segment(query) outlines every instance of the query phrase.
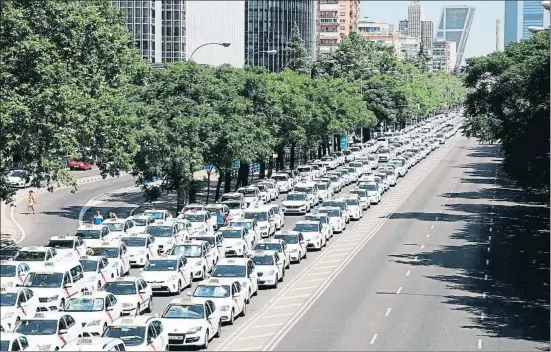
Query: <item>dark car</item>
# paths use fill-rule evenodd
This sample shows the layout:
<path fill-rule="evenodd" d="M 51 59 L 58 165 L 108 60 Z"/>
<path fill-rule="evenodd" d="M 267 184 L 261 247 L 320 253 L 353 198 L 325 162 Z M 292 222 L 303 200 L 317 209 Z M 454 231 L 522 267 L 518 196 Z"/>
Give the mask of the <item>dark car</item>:
<path fill-rule="evenodd" d="M 3 243 L 0 243 L 0 260 L 8 260 L 13 258 L 21 248 L 14 245 L 4 246 L 3 247 Z"/>

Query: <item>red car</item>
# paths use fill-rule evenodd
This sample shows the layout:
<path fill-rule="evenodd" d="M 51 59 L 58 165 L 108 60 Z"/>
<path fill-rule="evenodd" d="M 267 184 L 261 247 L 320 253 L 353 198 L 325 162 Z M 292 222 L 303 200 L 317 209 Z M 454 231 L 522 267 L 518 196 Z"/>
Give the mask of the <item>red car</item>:
<path fill-rule="evenodd" d="M 69 166 L 70 170 L 76 170 L 74 169 L 81 170 L 90 170 L 92 169 L 92 165 L 90 162 L 86 161 L 71 160 L 69 163 Z"/>

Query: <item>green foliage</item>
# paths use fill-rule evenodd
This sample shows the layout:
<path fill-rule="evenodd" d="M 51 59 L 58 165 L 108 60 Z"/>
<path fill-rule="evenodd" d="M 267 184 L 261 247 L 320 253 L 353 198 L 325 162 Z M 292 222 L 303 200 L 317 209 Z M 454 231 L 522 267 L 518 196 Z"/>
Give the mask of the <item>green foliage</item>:
<path fill-rule="evenodd" d="M 308 51 L 306 48 L 305 43 L 300 32 L 298 25 L 294 22 L 291 33 L 291 37 L 287 45 L 286 51 L 289 55 L 290 60 L 287 64 L 287 67 L 297 72 L 305 73 L 309 73 L 308 62 Z"/>
<path fill-rule="evenodd" d="M 500 141 L 504 155 L 504 166 L 507 172 L 523 185 L 531 187 L 549 189 L 549 69 L 549 31 L 543 31 L 533 35 L 530 39 L 511 44 L 502 52 L 495 53 L 482 57 L 468 59 L 464 77 L 465 85 L 470 89 L 466 102 L 467 113 L 472 117 L 465 123 L 464 129 L 466 134 L 483 142 Z"/>

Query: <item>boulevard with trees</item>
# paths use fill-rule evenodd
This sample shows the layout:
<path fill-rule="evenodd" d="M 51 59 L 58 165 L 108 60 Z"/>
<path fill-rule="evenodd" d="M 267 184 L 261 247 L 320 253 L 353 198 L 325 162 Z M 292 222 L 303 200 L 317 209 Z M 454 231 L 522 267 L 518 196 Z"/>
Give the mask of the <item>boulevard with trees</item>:
<path fill-rule="evenodd" d="M 445 74 L 430 74 L 420 65 L 398 59 L 393 49 L 366 40 L 354 33 L 344 39 L 334 52 L 315 61 L 304 57 L 304 45 L 296 28 L 288 46 L 294 60 L 282 72 L 270 73 L 260 67 L 208 67 L 192 62 L 171 63 L 160 69 L 154 69 L 141 58 L 123 21 L 121 12 L 107 0 L 92 0 L 77 2 L 54 0 L 43 2 L 4 0 L 2 12 L 0 39 L 3 50 L 0 65 L 0 93 L 2 97 L 0 153 L 0 174 L 7 175 L 13 168 L 24 168 L 34 175 L 33 185 L 72 185 L 76 192 L 76 182 L 68 171 L 63 157 L 82 158 L 84 154 L 95 157 L 102 175 L 118 175 L 121 170 L 132 173 L 140 184 L 157 176 L 163 178 L 163 191 L 177 191 L 179 205 L 193 198 L 197 183 L 192 174 L 209 163 L 220 176 L 216 194 L 230 190 L 235 161 L 239 161 L 238 184 L 247 185 L 250 164 L 260 163 L 260 178 L 284 167 L 287 152 L 291 167 L 310 158 L 320 157 L 339 147 L 336 136 L 353 133 L 367 140 L 377 127 L 401 128 L 436 112 L 462 103 L 467 92 L 459 78 Z M 9 202 L 14 193 L 0 176 L 0 199 Z"/>

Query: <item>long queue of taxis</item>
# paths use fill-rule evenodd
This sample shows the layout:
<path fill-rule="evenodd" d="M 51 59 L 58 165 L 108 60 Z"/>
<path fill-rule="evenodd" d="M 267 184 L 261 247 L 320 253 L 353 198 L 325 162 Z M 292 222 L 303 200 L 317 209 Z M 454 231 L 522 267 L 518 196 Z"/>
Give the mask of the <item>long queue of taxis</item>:
<path fill-rule="evenodd" d="M 247 315 L 247 306 L 262 288 L 277 289 L 289 269 L 307 258 L 309 251 L 321 251 L 332 237 L 344 231 L 350 222 L 360 220 L 369 208 L 381 202 L 383 194 L 413 167 L 441 144 L 434 134 L 440 130 L 431 126 L 430 133 L 415 131 L 406 136 L 384 136 L 384 140 L 355 147 L 351 153 L 335 154 L 313 162 L 300 169 L 298 173 L 281 173 L 262 183 L 269 184 L 279 191 L 269 193 L 269 187 L 250 186 L 240 192 L 225 194 L 220 205 L 189 205 L 175 218 L 165 210 L 150 210 L 121 221 L 107 221 L 98 226 L 89 224 L 79 227 L 74 236 L 54 236 L 45 245 L 21 248 L 11 260 L 0 262 L 1 281 L 0 300 L 2 308 L 0 319 L 1 350 L 87 350 L 91 351 L 150 350 L 169 350 L 180 347 L 195 346 L 207 348 L 212 339 L 220 336 L 223 324 L 233 325 L 235 319 Z M 157 291 L 177 295 L 165 308 L 162 314 L 151 315 Z M 300 213 L 304 216 L 289 230 L 283 230 L 285 214 Z M 128 275 L 132 266 L 142 267 L 139 276 L 133 277 Z M 270 203 L 282 193 L 287 193 L 281 206 Z M 198 282 L 194 290 L 180 294 L 194 282 Z M 229 219 L 220 217 L 219 210 L 225 215 L 232 214 Z M 455 124 L 447 129 L 454 131 Z"/>

